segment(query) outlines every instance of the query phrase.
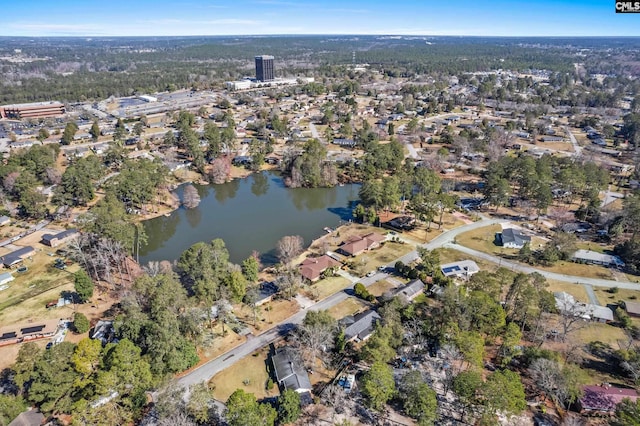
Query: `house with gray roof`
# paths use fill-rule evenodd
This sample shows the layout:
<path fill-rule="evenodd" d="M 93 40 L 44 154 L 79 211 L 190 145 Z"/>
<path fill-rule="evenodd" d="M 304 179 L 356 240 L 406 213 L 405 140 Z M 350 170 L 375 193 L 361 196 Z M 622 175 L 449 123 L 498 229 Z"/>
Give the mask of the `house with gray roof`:
<path fill-rule="evenodd" d="M 7 272 L 0 274 L 0 286 L 1 286 L 10 282 L 14 280 L 14 278 L 11 272 Z"/>
<path fill-rule="evenodd" d="M 286 346 L 277 349 L 271 359 L 273 364 L 276 377 L 278 383 L 282 388 L 294 391 L 300 393 L 310 392 L 312 388 L 307 372 L 295 355 L 295 350 L 290 347 Z"/>
<path fill-rule="evenodd" d="M 403 301 L 409 302 L 415 299 L 419 295 L 423 293 L 426 286 L 424 282 L 419 279 L 415 279 L 404 286 L 399 288 L 395 291 L 394 296 L 399 296 Z"/>
<path fill-rule="evenodd" d="M 44 234 L 41 239 L 41 242 L 45 245 L 52 247 L 56 247 L 74 238 L 80 234 L 75 228 L 70 228 L 72 229 L 65 230 L 55 234 Z"/>
<path fill-rule="evenodd" d="M 346 341 L 363 341 L 370 337 L 374 330 L 377 322 L 381 320 L 380 314 L 373 310 L 369 310 L 353 316 L 348 316 L 340 320 L 340 324 L 345 327 L 344 333 Z"/>
<path fill-rule="evenodd" d="M 34 255 L 35 255 L 35 249 L 30 246 L 26 246 L 0 257 L 0 259 L 5 267 L 11 267 L 21 262 L 25 259 Z"/>
<path fill-rule="evenodd" d="M 0 216 L 0 226 L 3 226 L 9 224 L 11 222 L 11 218 L 7 216 Z"/>
<path fill-rule="evenodd" d="M 580 249 L 575 252 L 572 257 L 573 261 L 578 263 L 593 264 L 600 265 L 608 267 L 624 267 L 625 263 L 617 256 L 593 251 L 589 250 Z"/>
<path fill-rule="evenodd" d="M 502 230 L 502 232 L 496 234 L 496 244 L 508 248 L 520 249 L 527 243 L 531 243 L 531 237 L 523 235 L 520 231 L 513 228 L 506 228 Z"/>

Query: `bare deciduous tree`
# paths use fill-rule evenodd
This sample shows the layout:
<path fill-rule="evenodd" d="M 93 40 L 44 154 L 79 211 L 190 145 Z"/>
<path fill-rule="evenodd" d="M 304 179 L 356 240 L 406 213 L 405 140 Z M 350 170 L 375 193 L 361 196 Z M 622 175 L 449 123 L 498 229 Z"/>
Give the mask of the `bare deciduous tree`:
<path fill-rule="evenodd" d="M 209 174 L 210 181 L 216 184 L 220 184 L 225 183 L 228 179 L 230 174 L 231 166 L 230 159 L 226 156 L 215 158 L 215 160 L 212 163 L 212 167 Z"/>
<path fill-rule="evenodd" d="M 193 185 L 189 184 L 184 187 L 183 193 L 183 199 L 182 204 L 188 209 L 192 209 L 198 206 L 201 200 L 197 190 Z"/>
<path fill-rule="evenodd" d="M 61 175 L 60 171 L 52 167 L 47 167 L 45 170 L 46 175 L 48 183 L 54 185 L 60 184 L 61 182 Z"/>
<path fill-rule="evenodd" d="M 282 274 L 278 276 L 276 280 L 276 284 L 279 290 L 284 293 L 284 294 L 287 299 L 291 299 L 295 293 L 302 283 L 302 278 L 298 271 L 294 269 L 286 271 Z"/>
<path fill-rule="evenodd" d="M 295 235 L 297 236 L 285 236 L 280 239 L 277 244 L 278 257 L 284 265 L 288 266 L 293 259 L 301 253 L 303 249 L 303 240 L 301 236 Z"/>

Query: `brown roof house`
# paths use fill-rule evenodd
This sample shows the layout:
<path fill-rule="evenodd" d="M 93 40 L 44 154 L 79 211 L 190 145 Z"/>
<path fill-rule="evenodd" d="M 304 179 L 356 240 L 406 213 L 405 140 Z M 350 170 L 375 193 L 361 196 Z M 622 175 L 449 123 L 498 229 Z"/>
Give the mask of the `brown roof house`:
<path fill-rule="evenodd" d="M 628 315 L 634 317 L 640 317 L 640 302 L 625 301 L 624 304 L 625 309 Z"/>
<path fill-rule="evenodd" d="M 338 250 L 349 256 L 356 256 L 367 250 L 378 248 L 382 242 L 386 240 L 386 237 L 382 235 L 374 233 L 370 233 L 363 236 L 356 236 L 349 239 L 340 246 Z"/>
<path fill-rule="evenodd" d="M 634 402 L 638 399 L 639 395 L 634 389 L 613 387 L 606 383 L 599 385 L 583 386 L 583 395 L 579 402 L 581 414 L 613 415 L 617 405 L 625 398 Z"/>
<path fill-rule="evenodd" d="M 316 281 L 320 278 L 322 273 L 326 270 L 330 268 L 336 267 L 341 264 L 335 260 L 327 255 L 323 255 L 323 256 L 311 258 L 306 258 L 300 265 L 300 272 L 303 277 L 308 280 L 312 282 Z"/>

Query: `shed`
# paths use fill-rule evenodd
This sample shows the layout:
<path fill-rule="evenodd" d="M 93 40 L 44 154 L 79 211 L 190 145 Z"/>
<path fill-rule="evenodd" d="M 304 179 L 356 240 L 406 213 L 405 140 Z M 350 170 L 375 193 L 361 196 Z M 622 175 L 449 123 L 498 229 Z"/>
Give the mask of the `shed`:
<path fill-rule="evenodd" d="M 6 216 L 0 216 L 0 226 L 8 225 L 11 221 L 10 217 Z"/>

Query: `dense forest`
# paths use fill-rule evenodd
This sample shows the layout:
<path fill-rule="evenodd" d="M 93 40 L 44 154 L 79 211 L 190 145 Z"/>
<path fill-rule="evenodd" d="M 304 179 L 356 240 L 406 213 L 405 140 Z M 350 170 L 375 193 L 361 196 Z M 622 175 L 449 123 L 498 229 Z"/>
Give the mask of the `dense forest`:
<path fill-rule="evenodd" d="M 637 39 L 598 38 L 590 39 L 502 38 L 404 37 L 400 38 L 365 36 L 360 37 L 292 36 L 288 37 L 232 37 L 132 38 L 0 38 L 0 69 L 3 75 L 0 93 L 0 103 L 16 103 L 55 99 L 69 103 L 142 93 L 189 88 L 204 89 L 214 87 L 224 81 L 253 74 L 253 56 L 267 52 L 277 57 L 277 71 L 281 76 L 303 74 L 319 76 L 334 74 L 336 66 L 351 64 L 354 51 L 357 62 L 370 64 L 392 75 L 407 76 L 435 73 L 450 75 L 502 68 L 513 70 L 542 69 L 565 73 L 573 73 L 575 61 L 586 62 L 588 72 L 608 73 L 624 71 L 637 72 Z M 606 61 L 600 53 L 607 49 Z"/>

